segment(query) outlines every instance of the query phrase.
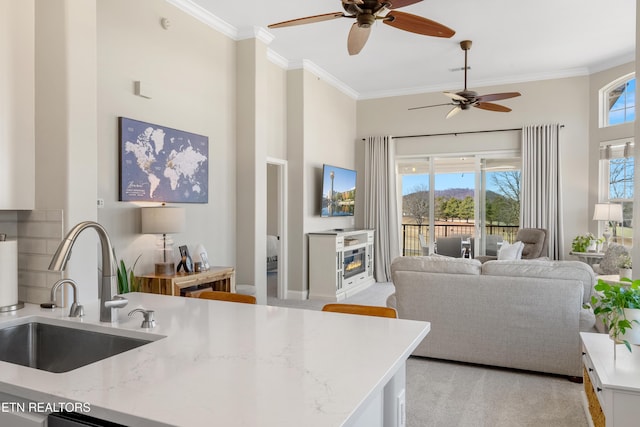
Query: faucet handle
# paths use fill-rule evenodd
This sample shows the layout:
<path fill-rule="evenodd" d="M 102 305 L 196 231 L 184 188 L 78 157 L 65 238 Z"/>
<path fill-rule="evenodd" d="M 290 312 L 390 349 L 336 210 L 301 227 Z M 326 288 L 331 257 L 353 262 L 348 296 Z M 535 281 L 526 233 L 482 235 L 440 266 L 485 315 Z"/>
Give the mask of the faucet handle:
<path fill-rule="evenodd" d="M 154 317 L 155 310 L 146 310 L 143 308 L 138 308 L 133 310 L 128 313 L 128 316 L 131 316 L 137 312 L 141 312 L 143 315 L 144 319 L 141 325 L 142 328 L 151 328 L 155 327 L 156 323 Z"/>

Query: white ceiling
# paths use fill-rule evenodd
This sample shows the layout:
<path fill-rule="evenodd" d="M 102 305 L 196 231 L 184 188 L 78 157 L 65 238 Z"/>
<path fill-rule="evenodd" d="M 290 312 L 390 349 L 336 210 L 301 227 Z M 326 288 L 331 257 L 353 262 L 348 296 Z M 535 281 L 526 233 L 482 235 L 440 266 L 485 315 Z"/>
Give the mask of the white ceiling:
<path fill-rule="evenodd" d="M 298 26 L 268 30 L 274 37 L 268 48 L 285 59 L 291 68 L 299 67 L 303 60 L 310 61 L 345 86 L 359 99 L 445 90 L 462 90 L 464 76 L 462 71 L 449 71 L 464 66 L 464 55 L 458 43 L 466 38 L 474 41 L 469 56 L 469 88 L 500 84 L 588 74 L 635 60 L 635 0 L 464 0 L 425 0 L 399 10 L 434 20 L 455 30 L 456 34 L 450 39 L 421 36 L 378 23 L 373 28 L 369 41 L 359 55 L 349 57 L 346 45 L 347 35 L 353 20 L 344 18 Z M 191 0 L 227 24 L 238 34 L 254 32 L 255 28 L 266 28 L 269 24 L 312 15 L 342 11 L 341 0 Z M 190 0 L 169 0 L 178 3 Z"/>

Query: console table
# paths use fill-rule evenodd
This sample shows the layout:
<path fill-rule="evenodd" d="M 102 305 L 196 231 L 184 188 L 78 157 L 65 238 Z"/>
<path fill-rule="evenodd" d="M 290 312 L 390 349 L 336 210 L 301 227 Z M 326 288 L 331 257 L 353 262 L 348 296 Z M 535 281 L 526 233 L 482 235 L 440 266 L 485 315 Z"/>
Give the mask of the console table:
<path fill-rule="evenodd" d="M 235 293 L 236 292 L 235 281 L 235 271 L 233 267 L 211 267 L 208 271 L 189 273 L 180 272 L 174 275 L 160 275 L 150 274 L 137 277 L 140 282 L 140 292 L 179 296 L 184 296 L 186 292 L 207 287 L 212 289 Z"/>
<path fill-rule="evenodd" d="M 576 256 L 579 260 L 588 264 L 592 266 L 600 261 L 604 257 L 604 253 L 600 252 L 578 252 L 570 251 L 570 255 Z"/>
<path fill-rule="evenodd" d="M 629 352 L 623 344 L 617 345 L 615 361 L 614 358 L 613 343 L 608 334 L 586 333 L 580 333 L 583 346 L 584 383 L 584 397 L 583 402 L 587 417 L 591 419 L 593 427 L 636 427 L 640 418 L 640 347 L 633 345 L 633 351 Z"/>

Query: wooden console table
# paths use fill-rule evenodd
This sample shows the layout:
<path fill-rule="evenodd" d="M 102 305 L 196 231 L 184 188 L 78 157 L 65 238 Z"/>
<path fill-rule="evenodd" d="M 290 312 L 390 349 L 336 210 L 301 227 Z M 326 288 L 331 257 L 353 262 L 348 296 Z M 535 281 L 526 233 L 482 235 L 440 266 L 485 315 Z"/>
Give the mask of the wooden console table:
<path fill-rule="evenodd" d="M 217 290 L 236 293 L 235 280 L 235 271 L 233 267 L 212 267 L 208 270 L 203 272 L 191 273 L 185 273 L 181 272 L 174 275 L 157 275 L 153 274 L 138 276 L 140 283 L 140 292 L 179 296 L 184 296 L 186 291 L 196 290 L 208 287 Z"/>

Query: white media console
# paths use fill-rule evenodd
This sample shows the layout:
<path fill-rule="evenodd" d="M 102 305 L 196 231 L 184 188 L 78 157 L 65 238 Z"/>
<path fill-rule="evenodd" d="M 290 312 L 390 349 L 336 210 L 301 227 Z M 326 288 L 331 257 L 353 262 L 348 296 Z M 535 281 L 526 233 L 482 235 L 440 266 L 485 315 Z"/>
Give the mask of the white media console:
<path fill-rule="evenodd" d="M 313 299 L 322 299 L 330 301 L 339 301 L 367 288 L 375 282 L 373 273 L 374 259 L 374 230 L 352 229 L 334 230 L 309 233 L 309 297 Z"/>

